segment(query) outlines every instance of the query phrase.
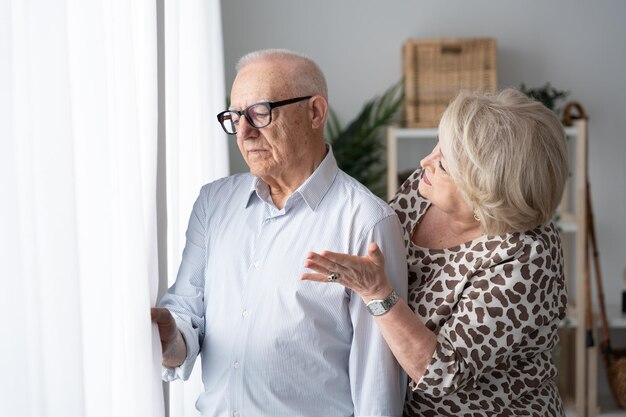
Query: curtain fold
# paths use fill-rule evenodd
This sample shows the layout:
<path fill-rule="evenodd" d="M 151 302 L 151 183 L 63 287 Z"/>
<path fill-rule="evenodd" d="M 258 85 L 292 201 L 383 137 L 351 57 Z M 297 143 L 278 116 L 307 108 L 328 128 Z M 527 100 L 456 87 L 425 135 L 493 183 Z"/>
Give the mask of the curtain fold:
<path fill-rule="evenodd" d="M 167 218 L 168 286 L 174 283 L 185 242 L 185 234 L 192 207 L 202 185 L 218 178 L 228 175 L 227 139 L 216 119 L 216 114 L 225 109 L 226 103 L 224 79 L 223 48 L 220 3 L 216 1 L 189 0 L 182 2 L 164 2 L 165 86 L 167 193 Z M 185 417 L 200 416 L 195 407 L 196 399 L 203 390 L 199 359 L 188 382 L 176 381 L 170 383 L 170 417 Z"/>
<path fill-rule="evenodd" d="M 157 90 L 156 33 L 156 6 L 154 1 L 14 0 L 0 4 L 0 181 L 3 197 L 0 214 L 3 297 L 1 311 L 3 335 L 2 362 L 6 375 L 0 384 L 4 414 L 13 416 L 54 417 L 81 416 L 164 416 L 160 369 L 160 346 L 156 329 L 150 324 L 149 309 L 156 301 L 158 284 L 156 234 Z"/>

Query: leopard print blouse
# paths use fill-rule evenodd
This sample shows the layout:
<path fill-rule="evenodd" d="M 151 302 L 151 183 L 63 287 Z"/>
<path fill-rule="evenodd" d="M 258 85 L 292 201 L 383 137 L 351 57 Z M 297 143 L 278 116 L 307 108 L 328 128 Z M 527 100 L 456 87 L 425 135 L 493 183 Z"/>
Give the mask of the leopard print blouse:
<path fill-rule="evenodd" d="M 554 380 L 557 372 L 550 353 L 558 341 L 557 330 L 559 322 L 565 317 L 567 300 L 563 273 L 560 237 L 554 224 L 550 223 L 527 232 L 482 237 L 448 249 L 429 249 L 416 246 L 411 240 L 413 230 L 431 204 L 417 192 L 423 171 L 419 168 L 407 180 L 391 203 L 403 225 L 408 257 L 409 279 L 408 303 L 419 319 L 437 335 L 437 346 L 425 373 L 419 381 L 410 381 L 404 416 L 564 416 L 563 405 Z"/>

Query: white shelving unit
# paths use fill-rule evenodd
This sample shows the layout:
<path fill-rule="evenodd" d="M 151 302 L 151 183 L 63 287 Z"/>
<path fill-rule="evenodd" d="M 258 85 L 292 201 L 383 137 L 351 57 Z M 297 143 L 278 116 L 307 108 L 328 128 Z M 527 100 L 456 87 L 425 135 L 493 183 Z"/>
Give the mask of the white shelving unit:
<path fill-rule="evenodd" d="M 568 142 L 571 177 L 568 182 L 559 211 L 559 226 L 563 237 L 565 260 L 565 272 L 570 293 L 568 317 L 564 325 L 574 329 L 574 381 L 575 387 L 574 394 L 575 406 L 567 416 L 588 417 L 622 415 L 612 412 L 600 414 L 597 404 L 597 377 L 598 347 L 586 347 L 586 318 L 584 313 L 585 299 L 585 252 L 587 248 L 586 202 L 587 182 L 586 176 L 587 168 L 587 120 L 577 120 L 572 127 L 565 127 Z M 402 128 L 391 126 L 387 128 L 387 178 L 388 200 L 392 198 L 398 188 L 398 145 L 404 141 L 427 140 L 436 140 L 439 131 L 434 128 Z M 617 308 L 609 306 L 610 326 L 617 328 L 626 328 L 626 317 L 616 314 Z M 415 155 L 415 159 L 422 157 L 426 155 Z M 572 298 L 573 289 L 577 290 Z M 596 333 L 595 341 L 599 340 Z"/>

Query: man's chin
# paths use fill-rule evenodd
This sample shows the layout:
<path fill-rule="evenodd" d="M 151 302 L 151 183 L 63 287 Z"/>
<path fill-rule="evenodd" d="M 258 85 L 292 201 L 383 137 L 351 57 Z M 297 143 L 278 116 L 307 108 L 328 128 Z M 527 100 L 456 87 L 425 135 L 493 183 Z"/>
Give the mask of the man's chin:
<path fill-rule="evenodd" d="M 262 178 L 270 176 L 270 171 L 267 166 L 259 166 L 259 164 L 249 164 L 250 172 L 252 174 L 257 177 Z"/>

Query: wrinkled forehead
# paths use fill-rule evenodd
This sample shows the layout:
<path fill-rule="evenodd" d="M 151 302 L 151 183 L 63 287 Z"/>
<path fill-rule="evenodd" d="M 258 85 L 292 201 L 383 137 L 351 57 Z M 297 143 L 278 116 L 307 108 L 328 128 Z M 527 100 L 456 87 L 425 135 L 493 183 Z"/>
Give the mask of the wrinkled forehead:
<path fill-rule="evenodd" d="M 261 101 L 274 101 L 289 98 L 292 93 L 291 81 L 290 73 L 291 69 L 285 62 L 281 61 L 272 62 L 265 60 L 255 61 L 241 68 L 234 81 L 231 90 L 231 108 L 244 108 L 254 103 Z"/>

